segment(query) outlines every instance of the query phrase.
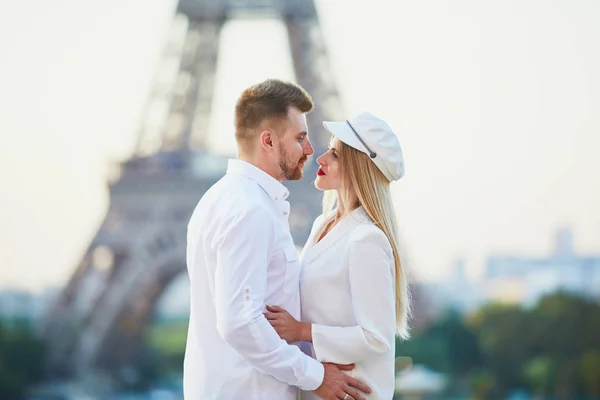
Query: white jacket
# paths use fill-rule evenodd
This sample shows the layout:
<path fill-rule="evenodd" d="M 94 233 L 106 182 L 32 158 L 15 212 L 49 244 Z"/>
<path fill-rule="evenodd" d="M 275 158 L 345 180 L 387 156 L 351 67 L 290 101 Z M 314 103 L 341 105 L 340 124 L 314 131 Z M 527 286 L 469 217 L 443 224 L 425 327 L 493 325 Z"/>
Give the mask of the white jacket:
<path fill-rule="evenodd" d="M 319 361 L 346 364 L 355 363 L 356 367 L 349 374 L 370 386 L 374 392 L 366 398 L 379 400 L 392 399 L 394 390 L 394 362 L 396 326 L 395 309 L 394 260 L 391 246 L 383 231 L 374 224 L 361 206 L 345 217 L 319 242 L 315 243 L 316 237 L 323 220 L 323 215 L 315 221 L 309 238 L 301 254 L 302 269 L 300 281 L 300 290 L 302 321 L 311 322 L 313 342 L 309 353 Z M 302 392 L 302 399 L 318 399 L 311 392 Z"/>

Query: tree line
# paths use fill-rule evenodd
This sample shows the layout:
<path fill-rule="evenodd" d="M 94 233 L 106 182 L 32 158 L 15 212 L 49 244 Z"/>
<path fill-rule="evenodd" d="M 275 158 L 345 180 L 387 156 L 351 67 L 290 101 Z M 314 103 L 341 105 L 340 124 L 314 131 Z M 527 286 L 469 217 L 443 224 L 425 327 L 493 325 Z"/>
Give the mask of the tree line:
<path fill-rule="evenodd" d="M 528 309 L 518 305 L 488 304 L 472 314 L 464 316 L 451 310 L 440 319 L 415 334 L 411 340 L 397 343 L 396 356 L 410 356 L 414 363 L 423 364 L 435 370 L 445 373 L 450 379 L 447 395 L 467 395 L 475 399 L 501 399 L 515 391 L 524 391 L 537 399 L 582 400 L 600 399 L 600 304 L 596 301 L 573 294 L 558 292 L 542 298 L 535 307 Z"/>

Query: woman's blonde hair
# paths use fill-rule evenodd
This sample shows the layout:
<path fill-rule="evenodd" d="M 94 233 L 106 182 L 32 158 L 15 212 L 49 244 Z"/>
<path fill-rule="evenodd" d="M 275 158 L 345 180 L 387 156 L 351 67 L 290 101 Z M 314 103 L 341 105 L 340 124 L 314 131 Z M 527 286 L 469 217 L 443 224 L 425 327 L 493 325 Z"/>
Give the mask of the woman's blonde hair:
<path fill-rule="evenodd" d="M 340 185 L 338 191 L 346 214 L 362 205 L 368 215 L 387 237 L 392 248 L 395 264 L 395 301 L 397 332 L 402 339 L 409 339 L 409 328 L 408 321 L 411 314 L 411 300 L 409 290 L 407 272 L 404 267 L 399 253 L 398 238 L 398 232 L 395 213 L 391 197 L 390 184 L 388 180 L 367 155 L 345 144 L 339 140 L 336 140 L 336 149 L 339 160 L 339 169 Z M 328 215 L 332 210 L 336 201 L 335 191 L 328 191 L 324 194 L 323 203 L 323 214 Z"/>

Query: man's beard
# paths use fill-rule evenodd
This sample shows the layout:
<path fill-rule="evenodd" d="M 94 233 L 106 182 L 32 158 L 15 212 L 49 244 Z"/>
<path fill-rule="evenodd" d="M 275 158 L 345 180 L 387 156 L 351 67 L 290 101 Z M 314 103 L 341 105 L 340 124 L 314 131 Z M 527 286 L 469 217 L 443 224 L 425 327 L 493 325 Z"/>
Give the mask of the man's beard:
<path fill-rule="evenodd" d="M 279 164 L 284 179 L 290 181 L 295 180 L 299 180 L 303 175 L 303 171 L 299 164 L 304 162 L 307 160 L 307 156 L 303 155 L 297 162 L 293 163 L 290 159 L 284 147 L 280 143 L 280 150 L 281 160 Z"/>

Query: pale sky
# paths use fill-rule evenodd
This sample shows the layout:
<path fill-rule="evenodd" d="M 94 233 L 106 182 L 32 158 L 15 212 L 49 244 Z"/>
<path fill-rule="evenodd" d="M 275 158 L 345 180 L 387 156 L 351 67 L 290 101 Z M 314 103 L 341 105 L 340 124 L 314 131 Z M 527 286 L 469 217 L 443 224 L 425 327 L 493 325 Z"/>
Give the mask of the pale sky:
<path fill-rule="evenodd" d="M 600 120 L 600 3 L 596 0 L 456 0 L 452 1 L 320 0 L 318 5 L 331 61 L 347 116 L 366 109 L 386 119 L 397 132 L 404 149 L 407 175 L 393 186 L 400 223 L 411 268 L 423 279 L 442 279 L 456 257 L 466 257 L 471 272 L 476 273 L 489 253 L 500 252 L 540 256 L 550 253 L 556 228 L 572 226 L 578 252 L 600 254 Z M 125 158 L 131 153 L 143 106 L 172 15 L 175 0 L 54 0 L 0 2 L 0 287 L 35 289 L 64 283 L 75 267 L 103 219 L 108 206 L 106 183 L 108 160 Z M 234 97 L 246 86 L 267 77 L 293 78 L 282 25 L 275 21 L 232 22 L 224 31 L 210 135 L 214 146 L 221 150 L 233 147 L 231 120 Z M 252 43 L 265 43 L 258 48 L 250 49 Z"/>

